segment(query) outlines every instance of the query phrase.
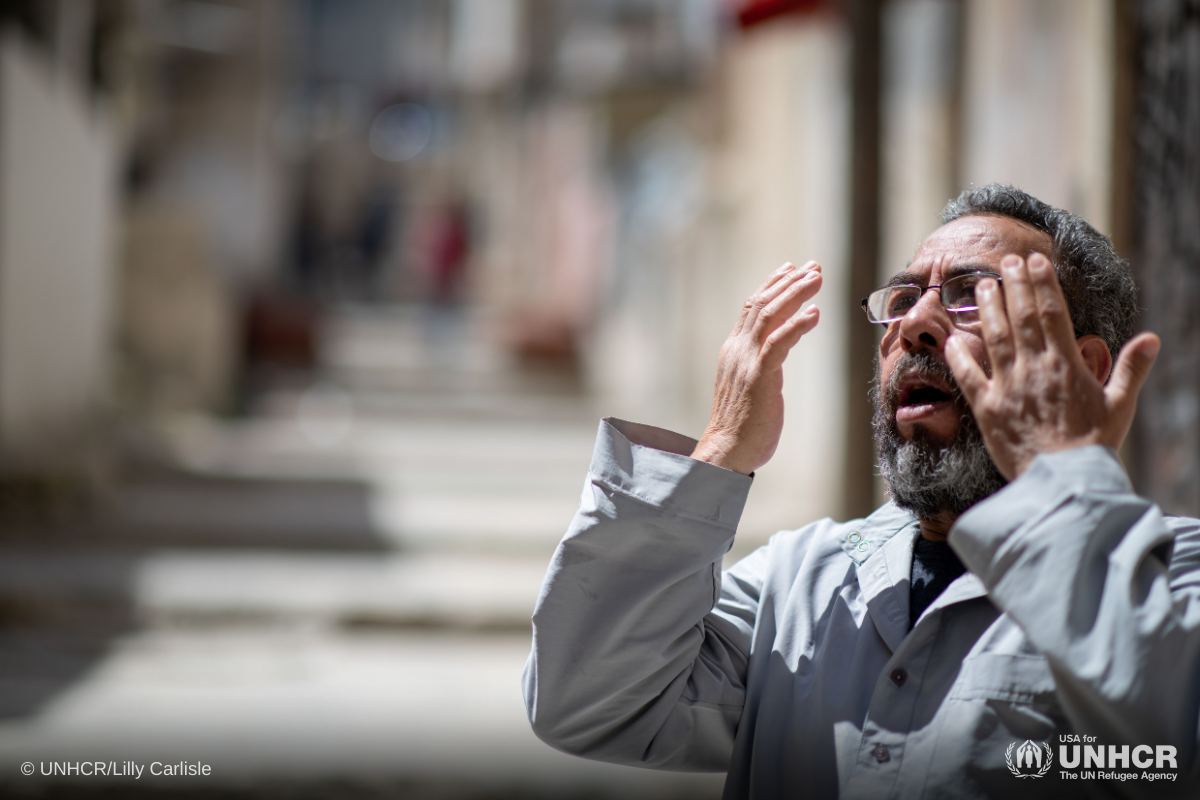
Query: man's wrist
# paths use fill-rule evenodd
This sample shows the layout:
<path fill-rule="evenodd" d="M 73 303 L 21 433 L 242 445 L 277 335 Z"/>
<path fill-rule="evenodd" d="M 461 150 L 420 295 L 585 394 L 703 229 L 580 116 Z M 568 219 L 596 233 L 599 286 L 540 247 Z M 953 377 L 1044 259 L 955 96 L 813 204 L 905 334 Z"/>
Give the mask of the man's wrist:
<path fill-rule="evenodd" d="M 693 459 L 714 465 L 747 476 L 752 475 L 756 467 L 742 462 L 732 456 L 725 448 L 702 437 L 690 455 Z"/>

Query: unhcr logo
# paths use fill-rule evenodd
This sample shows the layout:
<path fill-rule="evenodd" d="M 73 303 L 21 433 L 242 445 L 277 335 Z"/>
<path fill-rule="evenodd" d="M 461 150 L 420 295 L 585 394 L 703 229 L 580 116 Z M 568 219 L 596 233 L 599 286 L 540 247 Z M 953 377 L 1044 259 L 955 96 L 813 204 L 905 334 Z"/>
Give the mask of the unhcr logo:
<path fill-rule="evenodd" d="M 1029 740 L 1019 744 L 1015 742 L 1010 744 L 1006 752 L 1006 760 L 1010 771 L 1015 777 L 1022 778 L 1030 777 L 1039 778 L 1045 776 L 1052 766 L 1053 758 L 1050 746 L 1044 743 L 1040 745 Z"/>

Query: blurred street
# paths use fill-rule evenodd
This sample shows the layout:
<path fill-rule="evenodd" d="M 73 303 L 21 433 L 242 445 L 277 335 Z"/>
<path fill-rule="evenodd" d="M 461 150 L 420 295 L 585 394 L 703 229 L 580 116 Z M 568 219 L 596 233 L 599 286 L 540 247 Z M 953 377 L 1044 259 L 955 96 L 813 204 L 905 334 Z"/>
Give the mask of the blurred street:
<path fill-rule="evenodd" d="M 315 383 L 266 394 L 255 414 L 235 422 L 195 419 L 170 428 L 102 518 L 56 537 L 7 535 L 0 558 L 0 606 L 8 622 L 0 648 L 0 763 L 71 761 L 203 762 L 212 765 L 212 777 L 50 780 L 6 771 L 0 779 L 8 796 L 139 791 L 224 793 L 231 796 L 576 797 L 716 797 L 722 776 L 675 775 L 596 764 L 563 755 L 538 742 L 529 729 L 520 695 L 520 675 L 529 646 L 529 617 L 547 561 L 573 510 L 584 477 L 597 418 L 568 375 L 550 370 L 522 369 L 486 338 L 487 321 L 459 312 L 396 308 L 384 311 L 344 310 L 334 314 Z"/>

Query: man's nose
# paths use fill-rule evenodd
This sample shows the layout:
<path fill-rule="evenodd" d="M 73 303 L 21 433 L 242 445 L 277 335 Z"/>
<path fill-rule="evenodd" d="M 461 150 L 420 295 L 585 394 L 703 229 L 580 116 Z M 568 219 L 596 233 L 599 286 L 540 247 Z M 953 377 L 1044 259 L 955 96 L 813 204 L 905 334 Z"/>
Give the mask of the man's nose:
<path fill-rule="evenodd" d="M 925 348 L 941 350 L 952 331 L 952 323 L 949 313 L 942 305 L 939 290 L 935 288 L 924 292 L 919 300 L 899 322 L 902 348 L 905 352 Z"/>

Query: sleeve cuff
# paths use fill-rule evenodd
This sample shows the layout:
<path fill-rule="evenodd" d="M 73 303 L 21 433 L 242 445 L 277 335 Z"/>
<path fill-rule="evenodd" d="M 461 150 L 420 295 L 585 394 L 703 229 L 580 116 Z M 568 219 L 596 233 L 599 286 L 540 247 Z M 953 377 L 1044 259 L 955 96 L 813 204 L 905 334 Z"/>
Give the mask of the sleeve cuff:
<path fill-rule="evenodd" d="M 593 480 L 623 494 L 677 515 L 703 521 L 731 530 L 736 529 L 753 481 L 751 477 L 689 457 L 696 444 L 694 439 L 659 428 L 612 418 L 601 420 L 590 471 Z"/>
<path fill-rule="evenodd" d="M 998 492 L 969 509 L 956 521 L 948 540 L 968 569 L 983 578 L 987 585 L 989 572 L 1002 558 L 1002 550 L 1019 529 L 1043 516 L 1068 496 L 1086 494 L 1131 494 L 1132 487 L 1115 451 L 1101 444 L 1038 455 L 1023 475 Z"/>

